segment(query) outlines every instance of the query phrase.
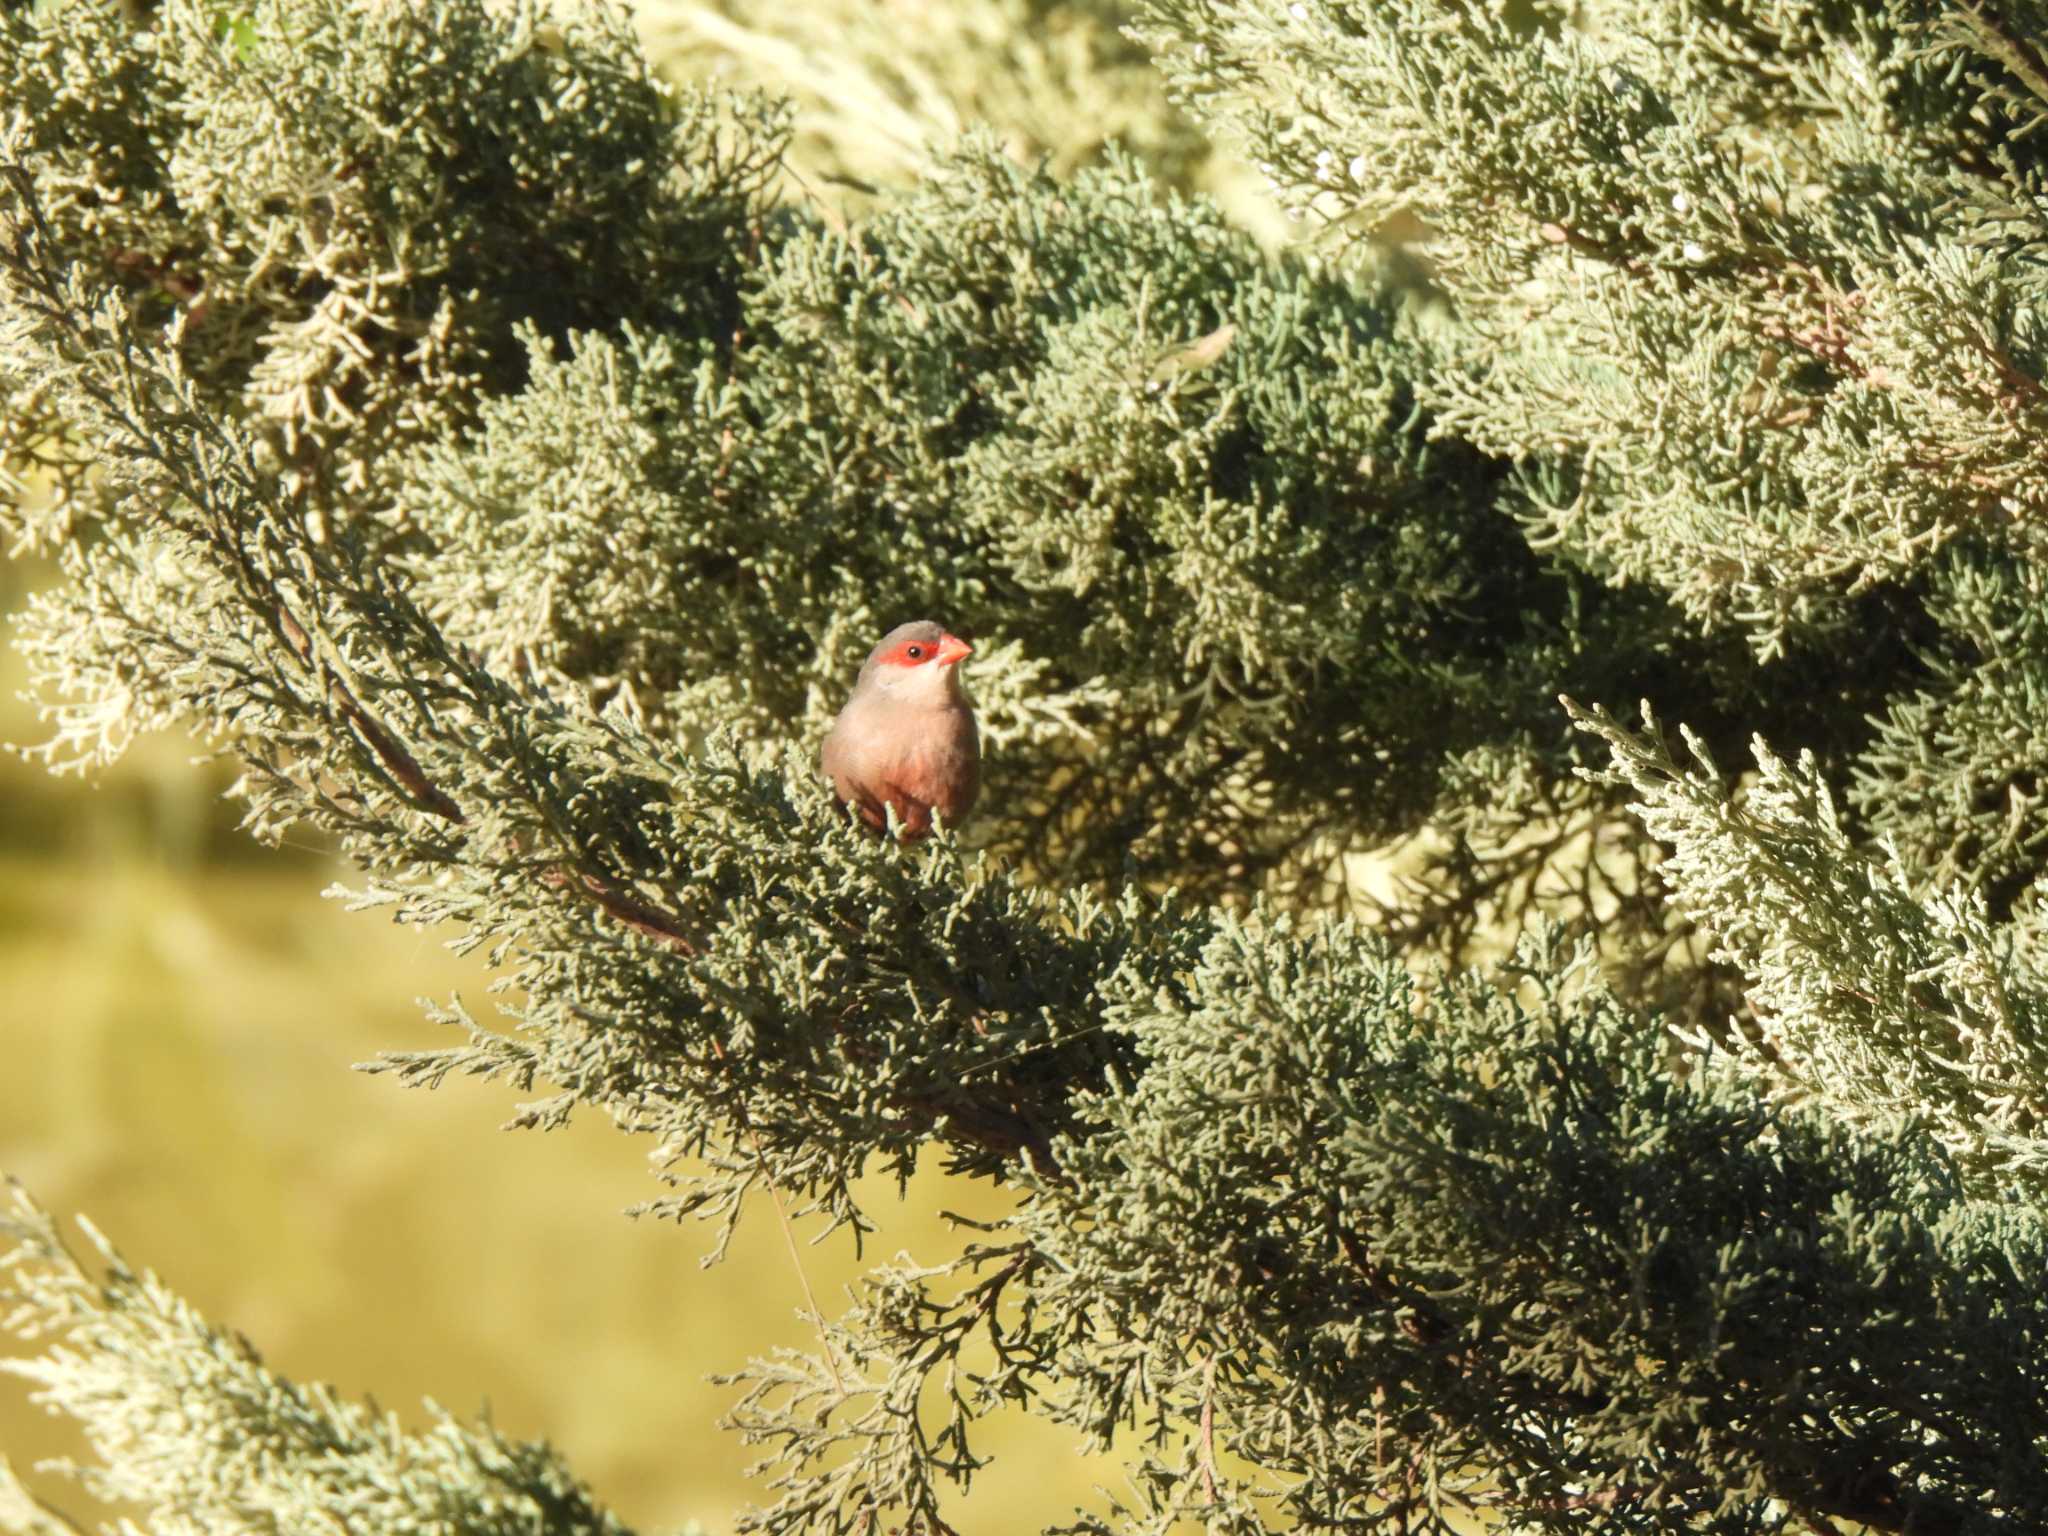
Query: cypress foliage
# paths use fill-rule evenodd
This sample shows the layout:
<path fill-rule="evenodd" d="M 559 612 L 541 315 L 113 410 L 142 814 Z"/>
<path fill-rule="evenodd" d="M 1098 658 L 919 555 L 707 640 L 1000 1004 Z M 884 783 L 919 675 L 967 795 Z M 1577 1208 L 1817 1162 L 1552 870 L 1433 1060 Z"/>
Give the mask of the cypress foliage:
<path fill-rule="evenodd" d="M 17 617 L 62 767 L 104 764 L 139 730 L 179 723 L 237 754 L 251 833 L 321 832 L 363 871 L 355 904 L 450 930 L 526 1001 L 497 1019 L 444 1008 L 463 1043 L 383 1063 L 411 1084 L 465 1071 L 549 1086 L 535 1123 L 586 1105 L 708 1167 L 649 1206 L 725 1225 L 764 1181 L 861 1230 L 853 1179 L 926 1150 L 1018 1194 L 1018 1214 L 937 1268 L 880 1268 L 819 1349 L 746 1367 L 734 1423 L 775 1465 L 755 1530 L 942 1532 L 991 1408 L 1021 1403 L 1130 1458 L 1124 1501 L 1060 1529 L 1775 1530 L 2021 1531 L 2048 1521 L 2041 1182 L 2048 989 L 2039 966 L 2042 412 L 2042 9 L 2026 1 L 1598 0 L 1505 8 L 1462 0 L 1145 0 L 1134 27 L 1189 116 L 1242 145 L 1311 238 L 1277 255 L 1122 152 L 1029 168 L 970 133 L 854 222 L 781 189 L 791 118 L 770 99 L 662 84 L 609 10 L 264 0 L 244 14 L 170 0 L 141 26 L 107 3 L 0 11 L 0 467 L 58 493 L 0 509 L 12 540 L 56 557 L 67 581 Z M 60 1339 L 27 1373 L 93 1432 L 97 1480 L 169 1531 L 248 1523 L 577 1531 L 611 1524 L 549 1453 L 451 1423 L 415 1439 L 273 1375 L 125 1265 L 97 1286 L 25 1202 L 11 1222 L 16 1329 Z M 836 816 L 812 766 L 817 736 L 875 634 L 928 611 L 973 635 L 989 772 L 977 821 L 919 850 L 868 841 Z M 1404 839 L 1430 856 L 1384 908 L 1352 890 L 1348 857 Z M 0 1483 L 0 1523 L 41 1532 L 64 1522 Z"/>

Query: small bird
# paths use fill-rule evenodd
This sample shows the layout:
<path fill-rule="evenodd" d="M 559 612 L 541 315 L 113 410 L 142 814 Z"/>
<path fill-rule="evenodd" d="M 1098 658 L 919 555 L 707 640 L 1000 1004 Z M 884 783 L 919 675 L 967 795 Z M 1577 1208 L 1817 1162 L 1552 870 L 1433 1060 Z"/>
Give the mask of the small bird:
<path fill-rule="evenodd" d="M 979 786 L 979 742 L 975 717 L 959 686 L 958 663 L 972 652 L 970 646 L 932 621 L 915 621 L 896 626 L 874 647 L 862 668 L 854 691 L 823 740 L 820 760 L 841 804 L 850 804 L 865 823 L 879 830 L 887 827 L 887 807 L 896 810 L 900 838 L 909 842 L 930 834 L 934 811 L 956 827 L 974 805 Z"/>

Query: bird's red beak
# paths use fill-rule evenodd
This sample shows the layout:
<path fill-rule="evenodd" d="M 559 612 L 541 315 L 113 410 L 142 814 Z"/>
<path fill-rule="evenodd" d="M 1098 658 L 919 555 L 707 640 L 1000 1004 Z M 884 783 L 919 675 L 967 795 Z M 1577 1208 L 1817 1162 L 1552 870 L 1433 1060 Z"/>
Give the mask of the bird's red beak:
<path fill-rule="evenodd" d="M 950 633 L 943 633 L 933 660 L 942 667 L 953 664 L 971 654 L 971 648 L 967 643 Z"/>

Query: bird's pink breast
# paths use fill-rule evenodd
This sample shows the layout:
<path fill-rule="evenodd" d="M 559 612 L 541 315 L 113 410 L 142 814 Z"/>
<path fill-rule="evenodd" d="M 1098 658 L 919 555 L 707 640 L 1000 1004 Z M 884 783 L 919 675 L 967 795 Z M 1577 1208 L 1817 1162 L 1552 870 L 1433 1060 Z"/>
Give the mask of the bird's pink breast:
<path fill-rule="evenodd" d="M 840 799 L 854 804 L 864 820 L 877 827 L 887 824 L 883 806 L 892 806 L 906 836 L 917 837 L 929 832 L 933 811 L 955 824 L 971 810 L 979 790 L 978 734 L 971 711 L 963 704 L 936 707 L 858 701 L 842 713 L 824 743 L 822 761 Z"/>

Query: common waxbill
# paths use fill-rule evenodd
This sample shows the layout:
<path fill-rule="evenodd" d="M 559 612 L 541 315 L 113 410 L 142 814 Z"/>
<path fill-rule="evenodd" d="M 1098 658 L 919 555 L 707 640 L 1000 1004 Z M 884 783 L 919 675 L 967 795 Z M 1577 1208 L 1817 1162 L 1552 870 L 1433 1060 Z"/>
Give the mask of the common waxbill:
<path fill-rule="evenodd" d="M 979 785 L 979 743 L 974 713 L 959 687 L 958 664 L 972 648 L 934 622 L 915 621 L 896 626 L 874 647 L 862 668 L 854 691 L 823 740 L 820 760 L 841 804 L 850 804 L 865 823 L 880 830 L 887 827 L 887 806 L 895 809 L 901 839 L 913 841 L 930 833 L 934 811 L 955 827 L 974 805 Z"/>

